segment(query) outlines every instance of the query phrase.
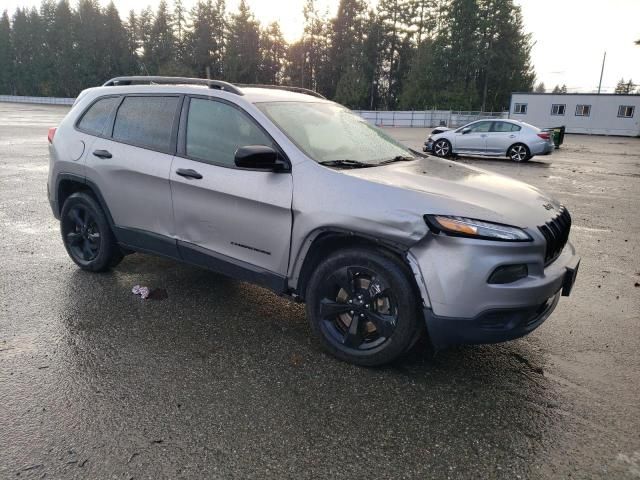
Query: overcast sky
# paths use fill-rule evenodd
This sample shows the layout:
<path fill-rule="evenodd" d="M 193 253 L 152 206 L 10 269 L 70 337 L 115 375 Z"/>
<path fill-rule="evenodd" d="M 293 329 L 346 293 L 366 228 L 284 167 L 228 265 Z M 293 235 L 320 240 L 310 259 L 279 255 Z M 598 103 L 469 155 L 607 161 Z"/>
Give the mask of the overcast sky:
<path fill-rule="evenodd" d="M 634 78 L 636 83 L 640 83 L 640 46 L 634 46 L 634 40 L 640 39 L 640 0 L 514 0 L 522 6 L 526 31 L 532 33 L 535 42 L 532 58 L 538 81 L 543 81 L 548 88 L 565 83 L 570 91 L 592 91 L 597 89 L 603 53 L 608 51 L 603 81 L 603 91 L 612 91 L 620 77 Z M 303 22 L 302 11 L 303 0 L 247 0 L 258 19 L 264 24 L 278 19 L 287 40 L 294 40 L 301 35 Z M 124 19 L 131 7 L 138 11 L 148 5 L 155 6 L 159 0 L 113 0 Z M 0 8 L 13 12 L 17 6 L 40 6 L 40 0 L 0 0 Z M 317 0 L 319 9 L 334 14 L 339 0 Z M 227 0 L 227 8 L 231 11 L 237 8 L 239 0 Z M 189 8 L 196 0 L 183 0 L 184 5 Z M 104 5 L 109 0 L 100 0 Z M 377 0 L 369 0 L 370 4 Z"/>

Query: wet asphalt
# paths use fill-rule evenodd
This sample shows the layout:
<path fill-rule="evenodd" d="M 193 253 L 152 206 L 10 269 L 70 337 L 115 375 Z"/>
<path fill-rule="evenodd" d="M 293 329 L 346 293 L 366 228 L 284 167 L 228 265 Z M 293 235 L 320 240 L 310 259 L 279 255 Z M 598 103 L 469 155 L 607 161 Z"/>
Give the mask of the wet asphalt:
<path fill-rule="evenodd" d="M 583 259 L 573 295 L 563 299 L 550 319 L 528 337 L 504 344 L 453 348 L 432 358 L 421 349 L 388 368 L 366 369 L 344 364 L 323 353 L 313 339 L 302 307 L 256 287 L 174 262 L 139 254 L 128 256 L 115 271 L 104 274 L 85 274 L 68 259 L 46 198 L 47 128 L 60 120 L 68 108 L 0 103 L 0 478 L 93 478 L 97 479 L 236 478 L 640 478 L 640 138 L 569 136 L 556 154 L 522 165 L 503 160 L 459 159 L 543 187 L 567 205 L 575 221 L 571 237 Z M 129 292 L 135 283 L 167 289 L 168 299 L 146 302 Z M 409 145 L 420 146 L 425 130 L 393 129 L 389 132 Z"/>

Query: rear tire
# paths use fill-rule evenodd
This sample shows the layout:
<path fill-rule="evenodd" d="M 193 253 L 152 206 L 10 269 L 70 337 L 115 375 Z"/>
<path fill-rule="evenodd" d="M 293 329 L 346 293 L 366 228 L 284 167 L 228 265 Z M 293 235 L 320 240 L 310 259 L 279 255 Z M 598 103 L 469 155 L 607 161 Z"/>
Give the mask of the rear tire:
<path fill-rule="evenodd" d="M 82 192 L 78 192 L 69 196 L 62 207 L 60 224 L 63 242 L 70 257 L 79 267 L 85 270 L 95 272 L 101 272 L 117 265 L 122 260 L 123 255 L 109 226 L 106 216 L 97 201 L 89 194 Z"/>
<path fill-rule="evenodd" d="M 439 157 L 445 158 L 451 155 L 452 149 L 451 144 L 448 140 L 444 139 L 438 139 L 434 144 L 432 149 L 434 154 Z"/>
<path fill-rule="evenodd" d="M 420 302 L 404 266 L 400 261 L 377 250 L 366 248 L 350 248 L 333 254 L 319 264 L 309 280 L 306 297 L 306 309 L 313 331 L 324 349 L 341 360 L 361 366 L 379 366 L 393 361 L 411 348 L 424 330 L 423 321 L 419 311 Z"/>
<path fill-rule="evenodd" d="M 521 143 L 518 143 L 513 145 L 509 148 L 507 152 L 507 156 L 512 160 L 516 162 L 523 162 L 529 160 L 531 157 L 529 148 L 525 145 Z"/>

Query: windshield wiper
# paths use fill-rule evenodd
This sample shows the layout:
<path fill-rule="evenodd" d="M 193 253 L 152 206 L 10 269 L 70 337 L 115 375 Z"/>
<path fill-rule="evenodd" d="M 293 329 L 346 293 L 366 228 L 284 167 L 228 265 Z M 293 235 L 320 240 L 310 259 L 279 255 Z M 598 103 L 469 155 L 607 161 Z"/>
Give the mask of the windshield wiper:
<path fill-rule="evenodd" d="M 340 160 L 330 160 L 318 162 L 320 164 L 326 166 L 332 167 L 355 168 L 365 168 L 375 166 L 375 165 L 355 160 L 345 159 Z"/>
<path fill-rule="evenodd" d="M 384 165 L 396 162 L 403 161 L 412 161 L 417 159 L 416 157 L 410 156 L 404 156 L 400 155 L 391 159 L 385 160 L 377 164 L 378 165 Z"/>

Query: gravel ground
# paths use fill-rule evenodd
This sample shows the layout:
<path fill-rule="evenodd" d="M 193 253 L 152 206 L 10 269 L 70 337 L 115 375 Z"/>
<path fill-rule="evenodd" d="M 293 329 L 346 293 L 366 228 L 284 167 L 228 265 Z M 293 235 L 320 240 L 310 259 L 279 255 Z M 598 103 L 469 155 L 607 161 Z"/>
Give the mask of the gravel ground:
<path fill-rule="evenodd" d="M 573 296 L 562 299 L 553 316 L 530 336 L 506 344 L 453 348 L 432 359 L 421 350 L 387 368 L 365 369 L 344 364 L 322 353 L 311 337 L 302 307 L 254 286 L 162 259 L 137 254 L 127 257 L 115 271 L 99 275 L 82 272 L 67 258 L 46 198 L 47 153 L 46 132 L 68 111 L 64 107 L 0 104 L 0 478 L 507 478 L 640 478 L 640 152 L 640 139 L 568 135 L 560 151 L 522 165 L 503 160 L 458 159 L 532 183 L 559 198 L 574 215 L 572 239 L 583 259 Z M 168 299 L 144 302 L 129 291 L 136 282 L 168 290 Z M 428 132 L 418 129 L 390 129 L 390 133 L 410 146 L 419 147 Z"/>

